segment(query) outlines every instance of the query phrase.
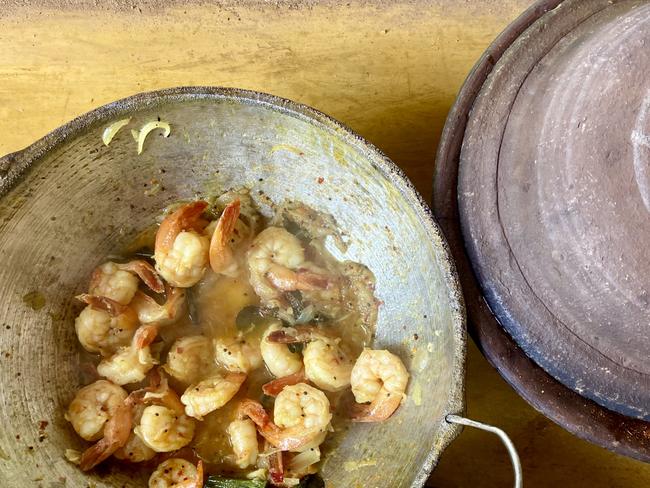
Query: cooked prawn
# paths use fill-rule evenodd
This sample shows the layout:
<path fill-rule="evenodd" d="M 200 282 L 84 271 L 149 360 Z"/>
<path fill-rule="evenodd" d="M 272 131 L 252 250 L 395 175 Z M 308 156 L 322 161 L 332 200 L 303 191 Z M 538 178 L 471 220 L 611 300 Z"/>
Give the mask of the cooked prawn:
<path fill-rule="evenodd" d="M 235 420 L 229 424 L 227 431 L 235 456 L 235 463 L 239 468 L 244 469 L 255 464 L 257 460 L 258 452 L 258 447 L 257 432 L 255 424 L 249 419 L 242 419 L 240 420 Z"/>
<path fill-rule="evenodd" d="M 145 444 L 132 430 L 126 444 L 119 448 L 113 455 L 115 458 L 133 463 L 137 463 L 147 461 L 156 456 L 156 452 Z M 146 406 L 140 401 L 134 405 L 133 421 L 133 425 L 136 426 L 140 424 L 142 415 Z"/>
<path fill-rule="evenodd" d="M 274 421 L 272 422 L 261 404 L 252 400 L 244 400 L 240 406 L 240 415 L 249 417 L 256 424 L 261 435 L 277 448 L 284 451 L 296 450 L 308 444 L 327 431 L 332 417 L 329 401 L 323 392 L 303 383 L 285 387 L 277 396 L 274 406 Z"/>
<path fill-rule="evenodd" d="M 69 421 L 79 436 L 88 441 L 94 441 L 103 437 L 104 426 L 115 413 L 117 409 L 127 398 L 127 392 L 119 386 L 105 380 L 99 380 L 80 389 L 70 404 L 64 418 Z"/>
<path fill-rule="evenodd" d="M 169 452 L 177 450 L 189 444 L 194 436 L 195 420 L 184 414 L 184 407 L 177 395 L 167 384 L 165 379 L 158 391 L 146 393 L 143 400 L 148 403 L 154 402 L 157 404 L 147 406 L 142 413 L 139 425 L 134 429 L 134 433 L 150 448 L 157 452 Z"/>
<path fill-rule="evenodd" d="M 282 292 L 299 290 L 306 291 L 326 289 L 330 283 L 330 278 L 303 267 L 296 270 L 291 270 L 282 266 L 272 265 L 268 270 L 266 274 L 266 278 L 276 289 Z"/>
<path fill-rule="evenodd" d="M 240 211 L 240 200 L 237 199 L 227 205 L 218 220 L 214 231 L 211 238 L 209 253 L 210 266 L 215 273 L 222 274 L 229 276 L 236 276 L 238 273 L 238 267 L 232 251 L 231 244 L 232 235 L 239 217 Z"/>
<path fill-rule="evenodd" d="M 305 269 L 318 275 L 326 275 L 328 280 L 328 286 L 325 288 L 301 291 L 303 302 L 307 303 L 313 307 L 316 313 L 332 318 L 338 318 L 346 314 L 350 308 L 350 302 L 346 297 L 346 291 L 349 290 L 349 281 L 346 276 L 337 274 L 337 272 L 327 271 L 311 263 L 306 263 Z"/>
<path fill-rule="evenodd" d="M 155 451 L 149 447 L 132 431 L 129 436 L 126 443 L 112 454 L 115 458 L 133 463 L 138 463 L 148 461 L 152 459 L 156 456 L 156 451 Z"/>
<path fill-rule="evenodd" d="M 121 263 L 107 262 L 96 268 L 92 274 L 89 289 L 89 294 L 99 296 L 107 297 L 121 304 L 126 305 L 130 303 L 138 288 L 138 277 L 152 290 L 157 293 L 164 292 L 163 283 L 153 267 L 147 262 L 143 260 L 134 260 L 127 263 Z"/>
<path fill-rule="evenodd" d="M 81 469 L 84 471 L 90 470 L 113 454 L 116 450 L 125 445 L 129 437 L 131 430 L 133 414 L 133 403 L 129 397 L 115 409 L 114 415 L 106 422 L 103 438 L 85 451 L 81 455 L 79 463 Z"/>
<path fill-rule="evenodd" d="M 285 377 L 296 373 L 303 368 L 302 357 L 297 353 L 291 352 L 286 344 L 280 344 L 268 341 L 268 336 L 277 331 L 282 329 L 280 322 L 275 322 L 268 327 L 264 334 L 260 344 L 260 351 L 265 364 L 271 373 L 277 377 Z"/>
<path fill-rule="evenodd" d="M 166 294 L 166 300 L 164 304 L 160 305 L 150 296 L 140 291 L 136 292 L 130 304 L 130 305 L 137 313 L 139 321 L 143 324 L 154 324 L 158 326 L 163 326 L 175 323 L 180 317 L 185 305 L 185 291 L 181 288 L 165 286 Z"/>
<path fill-rule="evenodd" d="M 108 356 L 115 352 L 118 348 L 129 344 L 139 324 L 137 315 L 132 308 L 106 297 L 84 294 L 76 297 L 88 305 L 80 314 L 75 321 L 75 328 L 79 341 L 87 351 L 95 353 L 99 352 L 104 356 Z"/>
<path fill-rule="evenodd" d="M 97 372 L 102 376 L 110 380 L 119 385 L 123 385 L 142 381 L 153 367 L 158 362 L 151 354 L 150 345 L 156 337 L 158 330 L 156 326 L 152 325 L 143 325 L 136 331 L 130 346 L 120 348 L 117 353 L 110 357 L 101 361 L 97 367 Z"/>
<path fill-rule="evenodd" d="M 223 194 L 216 199 L 214 203 L 220 208 L 224 208 L 238 199 L 240 203 L 240 209 L 239 218 L 236 223 L 233 238 L 236 244 L 244 240 L 252 238 L 259 228 L 262 223 L 263 218 L 260 214 L 257 207 L 250 194 L 250 190 L 246 188 L 231 190 Z"/>
<path fill-rule="evenodd" d="M 386 350 L 377 350 L 365 349 L 358 358 L 351 372 L 351 387 L 356 400 L 359 404 L 368 403 L 368 405 L 357 405 L 352 417 L 355 422 L 376 422 L 385 420 L 391 416 L 400 405 L 410 376 L 400 358 Z"/>
<path fill-rule="evenodd" d="M 283 292 L 295 290 L 310 290 L 327 288 L 329 281 L 329 277 L 303 269 L 306 263 L 303 248 L 298 238 L 282 228 L 276 227 L 268 227 L 255 238 L 248 252 L 247 257 L 251 283 L 255 291 L 264 304 L 275 306 L 281 301 Z"/>
<path fill-rule="evenodd" d="M 246 374 L 240 373 L 229 373 L 224 376 L 216 374 L 202 381 L 187 388 L 185 392 L 181 397 L 181 401 L 185 406 L 185 413 L 189 416 L 200 420 L 209 413 L 222 407 L 232 399 L 239 390 L 246 378 Z"/>
<path fill-rule="evenodd" d="M 261 367 L 263 362 L 259 346 L 243 338 L 238 338 L 231 340 L 219 339 L 215 339 L 214 343 L 215 357 L 216 361 L 224 366 L 228 371 L 235 372 L 248 373 Z"/>
<path fill-rule="evenodd" d="M 208 206 L 207 202 L 197 201 L 182 206 L 164 219 L 161 224 L 156 235 L 154 256 L 156 263 L 156 269 L 164 279 L 174 286 L 185 288 L 193 286 L 201 279 L 206 270 L 208 262 L 209 240 L 203 233 L 206 222 L 201 219 L 201 214 Z"/>
<path fill-rule="evenodd" d="M 333 341 L 326 341 L 319 338 L 308 343 L 303 350 L 303 358 L 306 377 L 318 387 L 326 391 L 335 392 L 340 391 L 350 386 L 350 380 L 353 364 L 344 351 L 339 345 L 339 340 Z"/>
<path fill-rule="evenodd" d="M 332 417 L 329 401 L 323 392 L 305 383 L 301 383 L 285 387 L 276 398 L 274 406 L 274 421 L 277 426 L 285 430 L 283 437 L 286 439 L 289 432 L 295 430 L 302 430 L 315 433 L 314 437 L 326 431 Z"/>
<path fill-rule="evenodd" d="M 164 369 L 168 373 L 176 379 L 186 384 L 189 384 L 197 381 L 202 373 L 209 368 L 213 360 L 213 351 L 212 342 L 204 336 L 186 336 L 176 340 L 169 351 Z"/>
<path fill-rule="evenodd" d="M 353 364 L 345 352 L 339 345 L 341 339 L 330 337 L 315 327 L 311 326 L 299 326 L 295 328 L 285 328 L 275 331 L 267 337 L 267 341 L 287 344 L 303 342 L 307 343 L 303 350 L 303 358 L 306 378 L 322 390 L 333 392 L 341 391 L 350 385 L 350 378 Z"/>
<path fill-rule="evenodd" d="M 152 474 L 148 484 L 149 488 L 203 488 L 203 463 L 199 460 L 197 466 L 183 459 L 177 458 L 173 458 L 162 462 Z"/>

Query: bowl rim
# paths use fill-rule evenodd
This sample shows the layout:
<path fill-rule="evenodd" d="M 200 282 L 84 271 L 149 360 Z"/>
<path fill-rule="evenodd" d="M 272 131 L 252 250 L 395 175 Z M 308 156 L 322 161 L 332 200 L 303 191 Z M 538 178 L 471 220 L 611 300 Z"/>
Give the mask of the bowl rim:
<path fill-rule="evenodd" d="M 163 102 L 208 99 L 230 100 L 251 105 L 258 105 L 316 124 L 340 137 L 346 143 L 360 151 L 396 188 L 418 214 L 420 223 L 440 254 L 439 260 L 451 305 L 452 329 L 454 344 L 452 367 L 452 381 L 443 417 L 439 423 L 438 435 L 414 480 L 412 487 L 422 486 L 437 463 L 441 454 L 462 430 L 460 425 L 447 422 L 444 417 L 449 414 L 463 414 L 465 406 L 466 315 L 463 295 L 455 263 L 445 237 L 430 208 L 403 171 L 378 148 L 342 123 L 318 110 L 304 104 L 264 92 L 230 87 L 206 86 L 180 86 L 135 94 L 100 106 L 77 117 L 50 132 L 23 149 L 0 157 L 0 199 L 25 176 L 29 168 L 45 155 L 91 126 L 97 125 L 121 114 L 154 107 Z"/>

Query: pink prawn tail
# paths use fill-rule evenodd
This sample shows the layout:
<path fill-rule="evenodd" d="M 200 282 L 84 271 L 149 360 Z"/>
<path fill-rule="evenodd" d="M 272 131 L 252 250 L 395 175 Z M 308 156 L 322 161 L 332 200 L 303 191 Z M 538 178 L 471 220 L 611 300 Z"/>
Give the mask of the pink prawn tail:
<path fill-rule="evenodd" d="M 154 341 L 157 336 L 158 332 L 158 326 L 151 324 L 143 325 L 139 327 L 134 336 L 134 343 L 137 349 L 142 349 L 150 345 Z"/>
<path fill-rule="evenodd" d="M 281 450 L 270 455 L 268 459 L 269 461 L 269 473 L 271 480 L 271 484 L 277 486 L 284 486 L 284 475 L 283 458 L 283 454 Z"/>
<path fill-rule="evenodd" d="M 238 416 L 240 419 L 248 417 L 259 427 L 266 425 L 270 422 L 270 418 L 263 406 L 259 403 L 250 399 L 245 399 L 239 404 L 238 411 Z"/>
<path fill-rule="evenodd" d="M 165 284 L 164 288 L 166 296 L 166 301 L 164 305 L 168 312 L 169 319 L 174 319 L 180 311 L 185 303 L 185 290 L 177 287 L 173 287 L 169 284 Z"/>
<path fill-rule="evenodd" d="M 222 214 L 219 218 L 215 231 L 213 235 L 220 239 L 222 245 L 227 244 L 234 232 L 235 226 L 240 214 L 240 201 L 238 198 L 226 206 Z"/>
<path fill-rule="evenodd" d="M 80 459 L 80 467 L 83 471 L 87 471 L 93 468 L 108 458 L 117 450 L 125 445 L 129 438 L 133 421 L 133 411 L 131 402 L 126 401 L 118 407 L 113 416 L 106 424 L 103 438 L 84 452 Z"/>
<path fill-rule="evenodd" d="M 203 462 L 202 460 L 199 460 L 197 464 L 197 477 L 191 488 L 203 488 L 204 469 Z"/>
<path fill-rule="evenodd" d="M 208 207 L 208 203 L 204 201 L 197 201 L 184 205 L 169 215 L 162 221 L 156 234 L 155 245 L 155 249 L 160 249 L 167 250 L 171 248 L 178 234 L 184 230 L 194 227 L 198 222 L 203 211 Z"/>
<path fill-rule="evenodd" d="M 397 395 L 382 391 L 372 403 L 368 404 L 355 404 L 351 412 L 351 420 L 355 422 L 379 422 L 387 420 L 400 406 L 402 399 L 402 395 Z"/>
<path fill-rule="evenodd" d="M 123 305 L 118 302 L 107 297 L 88 294 L 81 294 L 76 296 L 77 299 L 87 304 L 96 310 L 104 311 L 115 317 L 128 312 L 130 310 L 127 305 Z"/>
<path fill-rule="evenodd" d="M 274 397 L 278 395 L 285 387 L 294 385 L 305 382 L 306 380 L 304 369 L 302 369 L 298 372 L 290 375 L 275 379 L 263 385 L 262 388 L 264 394 Z"/>
<path fill-rule="evenodd" d="M 273 331 L 267 335 L 266 340 L 267 342 L 283 344 L 293 344 L 298 343 L 307 342 L 311 339 L 304 337 L 300 337 L 299 333 L 291 333 L 283 329 Z"/>
<path fill-rule="evenodd" d="M 163 293 L 165 290 L 164 283 L 152 265 L 146 261 L 142 260 L 134 260 L 124 264 L 118 265 L 120 269 L 134 273 L 143 281 L 148 288 L 157 293 Z"/>
<path fill-rule="evenodd" d="M 337 338 L 329 332 L 314 325 L 297 325 L 293 327 L 287 327 L 274 331 L 267 335 L 266 340 L 272 343 L 288 344 L 297 343 L 304 343 L 319 339 L 322 340 L 334 340 Z"/>
<path fill-rule="evenodd" d="M 331 280 L 328 276 L 320 274 L 304 269 L 293 270 L 279 266 L 271 266 L 266 273 L 266 277 L 276 289 L 283 291 L 296 291 L 294 290 L 308 291 L 326 289 L 330 286 Z"/>
<path fill-rule="evenodd" d="M 298 283 L 299 287 L 298 290 L 303 290 L 307 291 L 311 290 L 326 289 L 330 286 L 331 281 L 329 277 L 325 275 L 320 274 L 304 269 L 300 269 L 296 271 L 298 278 Z"/>
<path fill-rule="evenodd" d="M 246 399 L 241 402 L 239 406 L 238 413 L 239 418 L 249 417 L 256 425 L 259 433 L 271 444 L 282 451 L 289 451 L 300 448 L 305 445 L 313 439 L 313 432 L 305 430 L 299 433 L 292 433 L 295 435 L 289 435 L 271 421 L 269 416 L 262 405 L 254 400 Z"/>
<path fill-rule="evenodd" d="M 229 204 L 224 210 L 218 221 L 217 225 L 211 239 L 209 251 L 209 259 L 211 268 L 218 273 L 222 270 L 224 260 L 227 260 L 227 256 L 230 256 L 231 251 L 228 247 L 228 242 L 231 238 L 240 214 L 240 200 L 238 199 Z"/>

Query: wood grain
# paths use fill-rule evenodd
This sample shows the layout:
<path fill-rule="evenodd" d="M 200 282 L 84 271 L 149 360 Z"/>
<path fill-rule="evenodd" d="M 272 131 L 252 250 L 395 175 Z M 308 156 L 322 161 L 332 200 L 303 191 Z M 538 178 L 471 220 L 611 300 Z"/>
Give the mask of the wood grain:
<path fill-rule="evenodd" d="M 530 3 L 525 0 L 492 0 L 481 2 L 467 0 L 348 2 L 216 2 L 200 4 L 180 1 L 92 2 L 45 0 L 25 5 L 17 0 L 0 0 L 0 154 L 20 149 L 66 121 L 97 106 L 137 92 L 179 85 L 223 85 L 261 90 L 304 102 L 332 115 L 375 143 L 403 168 L 429 201 L 435 150 L 446 114 L 461 84 L 476 59 L 503 27 Z M 468 415 L 503 427 L 511 433 L 522 454 L 526 486 L 641 487 L 650 484 L 650 468 L 640 463 L 622 458 L 572 437 L 537 413 L 514 393 L 471 345 L 468 360 Z M 511 473 L 504 449 L 487 434 L 466 430 L 445 454 L 429 484 L 438 487 L 478 487 L 509 486 Z"/>
<path fill-rule="evenodd" d="M 0 19 L 0 69 L 0 154 L 16 150 L 72 118 L 96 106 L 138 92 L 180 85 L 211 85 L 234 86 L 265 91 L 309 104 L 339 119 L 375 143 L 407 171 L 422 193 L 429 199 L 435 146 L 447 111 L 460 84 L 487 43 L 526 2 L 520 1 L 490 2 L 491 8 L 477 10 L 471 17 L 463 9 L 448 7 L 454 2 L 387 2 L 378 6 L 345 3 L 296 9 L 289 4 L 234 4 L 226 7 L 179 5 L 170 7 L 103 10 L 66 8 L 60 11 L 34 7 L 17 8 Z"/>

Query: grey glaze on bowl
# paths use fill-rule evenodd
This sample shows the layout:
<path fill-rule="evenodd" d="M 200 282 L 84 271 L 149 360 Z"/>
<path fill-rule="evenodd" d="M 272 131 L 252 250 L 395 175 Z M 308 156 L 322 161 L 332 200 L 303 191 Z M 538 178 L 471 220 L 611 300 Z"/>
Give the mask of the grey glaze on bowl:
<path fill-rule="evenodd" d="M 240 90 L 203 87 L 186 87 L 138 95 L 99 108 L 54 131 L 25 150 L 0 159 L 0 382 L 0 413 L 4 426 L 0 434 L 0 486 L 85 486 L 92 481 L 98 487 L 145 486 L 146 475 L 112 467 L 86 475 L 64 459 L 64 449 L 84 447 L 61 415 L 81 381 L 77 365 L 79 350 L 72 321 L 80 308 L 72 298 L 86 287 L 91 270 L 148 226 L 167 204 L 246 185 L 276 201 L 293 198 L 334 216 L 350 245 L 343 257 L 367 264 L 377 276 L 377 296 L 382 300 L 375 346 L 389 348 L 401 356 L 412 375 L 404 405 L 386 424 L 354 424 L 324 464 L 323 475 L 331 487 L 421 487 L 444 449 L 460 430 L 444 420 L 446 414 L 462 412 L 464 389 L 465 330 L 464 309 L 456 274 L 445 242 L 428 209 L 401 171 L 375 148 L 338 123 L 313 109 L 268 95 Z M 150 133 L 141 156 L 128 130 L 158 117 L 172 124 L 169 139 Z M 128 116 L 133 120 L 106 148 L 100 134 L 108 124 Z M 156 179 L 164 190 L 149 192 Z"/>

